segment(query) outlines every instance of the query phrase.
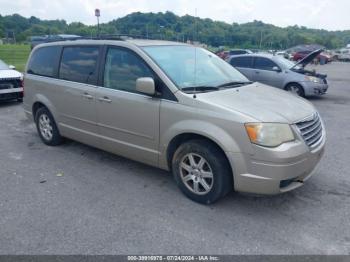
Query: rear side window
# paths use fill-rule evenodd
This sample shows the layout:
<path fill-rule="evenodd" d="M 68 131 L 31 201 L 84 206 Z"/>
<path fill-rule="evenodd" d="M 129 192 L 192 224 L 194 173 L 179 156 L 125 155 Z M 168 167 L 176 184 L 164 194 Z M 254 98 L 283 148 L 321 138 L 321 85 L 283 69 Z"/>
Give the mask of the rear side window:
<path fill-rule="evenodd" d="M 269 59 L 261 57 L 256 57 L 255 60 L 255 68 L 260 70 L 264 70 L 273 71 L 273 68 L 278 66 L 275 63 Z"/>
<path fill-rule="evenodd" d="M 99 53 L 99 47 L 96 46 L 92 47 L 93 46 L 81 47 L 77 46 L 75 47 L 65 47 L 63 50 L 59 72 L 59 78 L 62 79 L 77 82 L 83 83 L 96 84 L 97 74 L 97 64 Z"/>
<path fill-rule="evenodd" d="M 32 74 L 49 77 L 55 77 L 56 75 L 57 68 L 61 49 L 59 46 L 52 46 L 48 47 L 43 47 L 38 49 L 33 53 L 29 62 L 28 65 L 27 73 Z"/>
<path fill-rule="evenodd" d="M 246 68 L 251 68 L 252 66 L 252 57 L 235 57 L 231 59 L 230 64 L 235 67 Z"/>

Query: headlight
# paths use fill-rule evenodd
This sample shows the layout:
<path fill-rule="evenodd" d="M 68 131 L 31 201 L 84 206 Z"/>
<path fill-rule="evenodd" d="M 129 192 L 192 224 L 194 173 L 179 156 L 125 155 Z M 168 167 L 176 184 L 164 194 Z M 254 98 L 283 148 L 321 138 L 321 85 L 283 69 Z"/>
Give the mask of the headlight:
<path fill-rule="evenodd" d="M 270 147 L 276 147 L 286 142 L 295 140 L 294 135 L 290 127 L 291 126 L 287 124 L 271 123 L 246 123 L 245 126 L 248 135 L 252 143 L 263 146 Z"/>
<path fill-rule="evenodd" d="M 319 78 L 311 76 L 305 76 L 305 80 L 308 81 L 310 81 L 316 83 L 320 83 L 321 81 Z"/>

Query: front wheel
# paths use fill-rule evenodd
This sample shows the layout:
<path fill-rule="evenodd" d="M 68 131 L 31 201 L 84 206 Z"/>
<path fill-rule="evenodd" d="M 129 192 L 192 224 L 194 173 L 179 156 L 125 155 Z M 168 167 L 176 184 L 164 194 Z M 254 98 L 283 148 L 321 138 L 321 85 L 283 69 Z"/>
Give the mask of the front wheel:
<path fill-rule="evenodd" d="M 193 201 L 203 204 L 209 204 L 213 203 L 231 191 L 233 187 L 232 178 L 232 172 L 225 155 L 215 144 L 205 140 L 193 140 L 181 145 L 175 152 L 172 163 L 172 170 L 177 184 L 182 192 Z"/>
<path fill-rule="evenodd" d="M 305 97 L 305 95 L 304 90 L 302 86 L 296 83 L 291 83 L 286 86 L 285 90 L 293 94 L 301 97 Z"/>

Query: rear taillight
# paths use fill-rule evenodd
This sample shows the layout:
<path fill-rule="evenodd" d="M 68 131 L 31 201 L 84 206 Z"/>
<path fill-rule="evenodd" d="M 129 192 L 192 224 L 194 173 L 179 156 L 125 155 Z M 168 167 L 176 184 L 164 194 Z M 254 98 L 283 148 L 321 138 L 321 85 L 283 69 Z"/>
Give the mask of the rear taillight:
<path fill-rule="evenodd" d="M 20 81 L 20 87 L 23 88 L 23 91 L 22 92 L 24 97 L 24 81 L 23 79 L 21 80 Z"/>

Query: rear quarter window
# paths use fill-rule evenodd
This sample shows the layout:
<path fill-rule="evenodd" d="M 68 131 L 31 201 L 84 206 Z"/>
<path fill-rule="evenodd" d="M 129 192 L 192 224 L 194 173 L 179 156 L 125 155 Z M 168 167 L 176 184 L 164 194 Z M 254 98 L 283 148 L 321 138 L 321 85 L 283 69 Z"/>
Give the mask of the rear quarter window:
<path fill-rule="evenodd" d="M 27 73 L 37 75 L 49 77 L 55 77 L 57 73 L 57 68 L 59 60 L 61 49 L 61 47 L 57 46 L 51 46 L 47 47 L 43 47 L 36 50 L 35 50 L 30 59 L 27 69 Z"/>

